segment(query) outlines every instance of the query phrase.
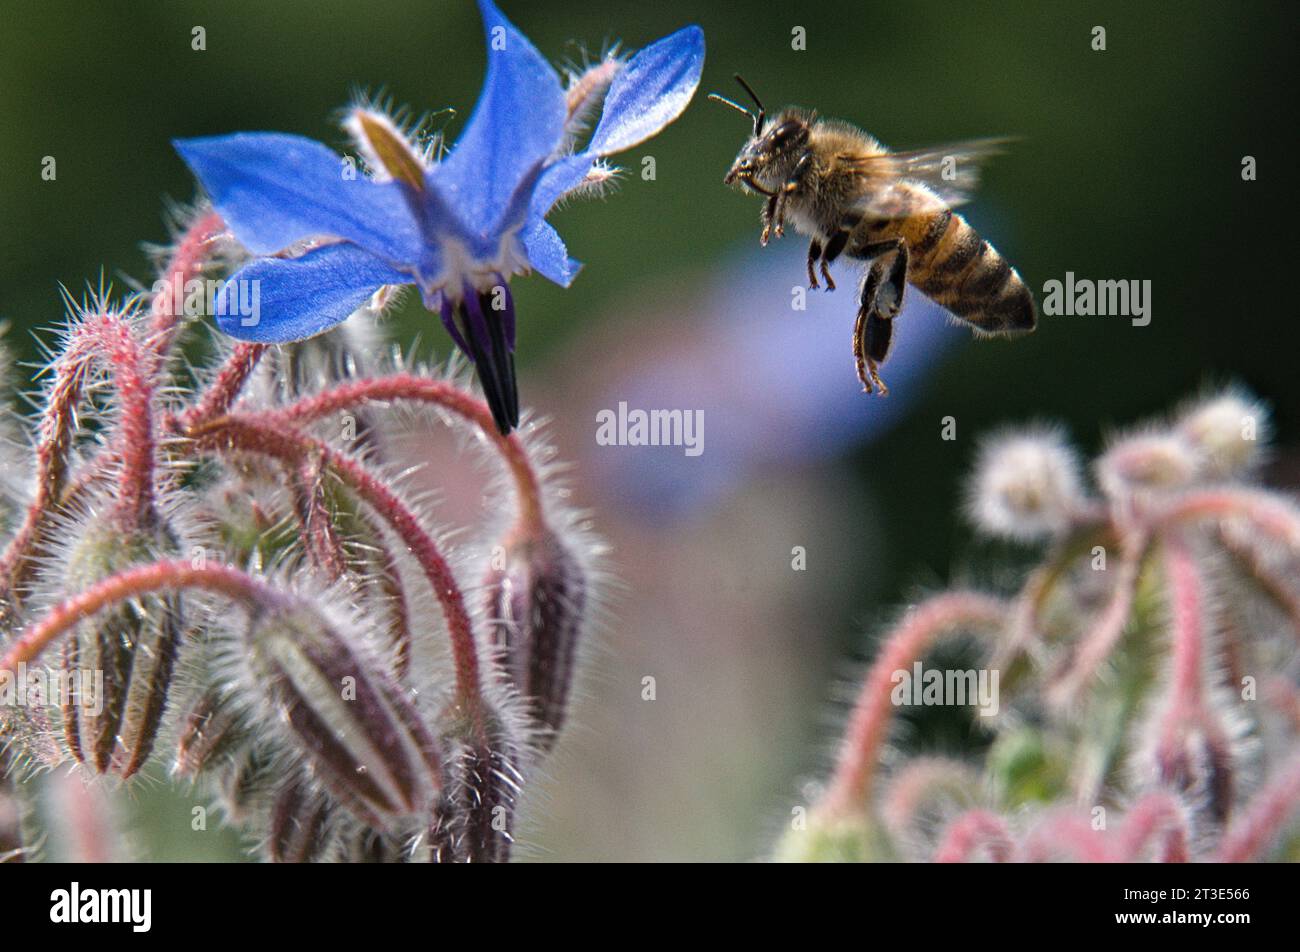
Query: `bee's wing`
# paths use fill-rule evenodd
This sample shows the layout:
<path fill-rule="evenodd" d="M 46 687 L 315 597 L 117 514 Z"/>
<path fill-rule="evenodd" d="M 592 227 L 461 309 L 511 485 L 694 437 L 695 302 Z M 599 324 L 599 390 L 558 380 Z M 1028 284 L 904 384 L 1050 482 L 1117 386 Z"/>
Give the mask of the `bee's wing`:
<path fill-rule="evenodd" d="M 842 160 L 867 180 L 863 197 L 854 207 L 854 211 L 870 218 L 908 217 L 925 211 L 957 206 L 969 201 L 978 185 L 982 164 L 995 155 L 1003 153 L 1011 138 L 989 138 L 959 142 L 924 149 L 859 156 L 841 156 Z M 920 184 L 924 189 L 908 188 Z"/>

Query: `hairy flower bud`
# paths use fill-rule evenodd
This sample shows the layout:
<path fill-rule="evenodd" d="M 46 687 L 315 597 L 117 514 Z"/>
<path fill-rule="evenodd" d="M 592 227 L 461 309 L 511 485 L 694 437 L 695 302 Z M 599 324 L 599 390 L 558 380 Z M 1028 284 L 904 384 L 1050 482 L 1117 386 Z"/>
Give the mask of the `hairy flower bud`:
<path fill-rule="evenodd" d="M 64 740 L 75 759 L 98 773 L 114 773 L 126 778 L 136 773 L 150 756 L 165 710 L 183 628 L 181 596 L 163 593 L 136 598 L 81 622 L 64 643 L 62 663 L 66 686 L 62 703 Z M 70 594 L 81 592 L 113 573 L 174 554 L 178 546 L 170 531 L 161 523 L 125 534 L 106 519 L 89 524 L 69 552 L 64 589 Z"/>
<path fill-rule="evenodd" d="M 332 810 L 329 800 L 322 794 L 313 790 L 308 779 L 300 774 L 295 774 L 286 779 L 275 793 L 270 809 L 269 826 L 264 847 L 268 860 L 278 863 L 302 863 L 313 862 L 321 858 L 328 844 L 327 832 Z"/>
<path fill-rule="evenodd" d="M 277 747 L 264 743 L 252 743 L 234 748 L 231 755 L 218 763 L 205 765 L 204 777 L 209 783 L 220 806 L 231 821 L 241 824 L 249 824 L 264 811 L 283 776 L 285 758 L 277 755 Z"/>
<path fill-rule="evenodd" d="M 437 743 L 417 711 L 380 662 L 369 655 L 357 637 L 347 638 L 329 619 L 304 602 L 286 599 L 282 605 L 267 607 L 255 613 L 245 634 L 252 676 L 314 774 L 357 818 L 382 829 L 388 821 L 415 816 L 427 817 L 442 786 L 442 760 Z"/>
<path fill-rule="evenodd" d="M 449 725 L 445 737 L 448 746 L 458 750 L 454 768 L 454 785 L 447 800 L 440 805 L 431 822 L 430 837 L 433 860 L 441 862 L 506 862 L 513 844 L 513 825 L 517 797 L 523 781 L 519 768 L 520 756 L 519 747 L 503 719 L 490 714 L 485 738 L 476 739 L 469 724 L 454 716 L 446 719 Z"/>
<path fill-rule="evenodd" d="M 488 582 L 488 616 L 495 621 L 491 630 L 504 673 L 526 703 L 533 723 L 533 742 L 542 752 L 550 751 L 564 722 L 578 644 L 583 629 L 587 597 L 587 584 L 580 564 L 553 532 L 546 530 L 533 537 L 512 536 Z"/>
<path fill-rule="evenodd" d="M 1098 483 L 1107 497 L 1113 500 L 1165 494 L 1186 488 L 1197 476 L 1197 460 L 1195 452 L 1183 437 L 1174 433 L 1152 432 L 1129 437 L 1115 443 L 1097 461 L 1096 468 Z"/>
<path fill-rule="evenodd" d="M 1062 533 L 1082 506 L 1083 496 L 1077 461 L 1073 452 L 1058 432 L 1046 429 L 1019 433 L 994 439 L 981 447 L 974 475 L 970 483 L 968 508 L 976 525 L 989 534 L 1027 541 Z"/>
<path fill-rule="evenodd" d="M 405 831 L 395 833 L 376 829 L 360 823 L 346 814 L 341 814 L 332 819 L 332 828 L 329 834 L 329 859 L 345 863 L 383 864 L 425 862 L 430 858 L 430 845 L 428 839 L 408 835 Z"/>
<path fill-rule="evenodd" d="M 1230 391 L 1193 405 L 1179 420 L 1178 431 L 1198 453 L 1202 474 L 1211 479 L 1226 479 L 1249 470 L 1259 459 L 1261 446 L 1268 438 L 1268 412 L 1258 403 Z"/>
<path fill-rule="evenodd" d="M 201 693 L 193 699 L 181 716 L 174 769 L 177 776 L 193 778 L 221 761 L 230 757 L 244 744 L 250 740 L 250 729 L 226 692 L 215 687 Z"/>

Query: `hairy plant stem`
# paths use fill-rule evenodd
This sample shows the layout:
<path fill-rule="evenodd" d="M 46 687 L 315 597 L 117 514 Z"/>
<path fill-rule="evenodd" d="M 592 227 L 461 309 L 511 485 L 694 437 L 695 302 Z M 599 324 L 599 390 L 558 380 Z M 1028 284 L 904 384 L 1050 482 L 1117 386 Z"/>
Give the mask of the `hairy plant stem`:
<path fill-rule="evenodd" d="M 865 813 L 879 757 L 892 718 L 891 685 L 894 672 L 907 669 L 943 636 L 961 630 L 997 628 L 1006 621 L 1008 606 L 999 599 L 975 592 L 957 591 L 936 596 L 912 608 L 897 627 L 888 634 L 866 676 L 845 733 L 829 785 L 818 806 L 818 810 L 832 816 L 853 816 Z"/>
<path fill-rule="evenodd" d="M 1189 862 L 1189 855 L 1186 825 L 1180 805 L 1176 799 L 1167 793 L 1157 792 L 1146 795 L 1131 807 L 1119 832 L 1119 841 L 1116 859 L 1122 862 L 1139 862 L 1151 840 L 1157 840 L 1156 860 L 1160 862 Z"/>
<path fill-rule="evenodd" d="M 159 279 L 168 283 L 169 289 L 178 284 L 182 287 L 203 270 L 209 258 L 212 241 L 226 230 L 225 222 L 217 212 L 209 211 L 200 216 L 186 229 L 177 242 L 171 258 L 160 272 Z M 183 313 L 177 313 L 175 296 L 169 292 L 156 294 L 151 303 L 150 336 L 157 364 L 160 369 L 172 350 L 182 322 Z"/>
<path fill-rule="evenodd" d="M 111 366 L 120 404 L 118 428 L 115 436 L 116 452 L 122 460 L 116 511 L 124 529 L 131 529 L 147 525 L 154 517 L 154 488 L 156 453 L 156 441 L 154 429 L 154 405 L 156 386 L 151 360 L 137 341 L 131 323 L 120 315 L 103 315 L 92 319 L 99 322 L 99 332 L 103 339 L 107 358 Z"/>
<path fill-rule="evenodd" d="M 1120 548 L 1120 556 L 1110 598 L 1089 629 L 1081 638 L 1064 668 L 1054 675 L 1047 689 L 1048 701 L 1059 709 L 1072 702 L 1089 681 L 1099 666 L 1109 657 L 1124 634 L 1130 618 L 1143 563 L 1149 546 L 1148 537 L 1141 534 L 1122 537 Z"/>
<path fill-rule="evenodd" d="M 935 857 L 936 863 L 956 863 L 969 862 L 981 849 L 985 850 L 993 862 L 1004 863 L 1010 861 L 1012 853 L 1012 842 L 1006 825 L 1000 817 L 985 810 L 970 810 L 957 818 L 949 827 Z"/>
<path fill-rule="evenodd" d="M 72 326 L 63 352 L 53 366 L 54 375 L 40 423 L 37 450 L 36 491 L 22 522 L 0 559 L 0 623 L 11 620 L 36 564 L 34 555 L 41 548 L 52 516 L 59 511 L 69 474 L 69 456 L 77 424 L 77 409 L 83 398 L 87 380 L 97 362 L 106 364 L 119 398 L 119 426 L 109 458 L 121 462 L 120 489 L 115 509 L 127 527 L 137 526 L 152 515 L 156 448 L 153 419 L 155 387 L 152 369 L 134 334 L 129 315 L 103 311 L 88 316 Z"/>
<path fill-rule="evenodd" d="M 288 604 L 289 599 L 275 588 L 238 569 L 217 565 L 199 565 L 183 560 L 166 560 L 131 569 L 109 576 L 55 606 L 13 643 L 0 660 L 0 670 L 16 672 L 19 664 L 29 664 L 37 659 L 44 650 L 78 623 L 115 604 L 152 593 L 194 588 L 225 596 L 242 604 L 254 606 L 279 606 Z"/>
<path fill-rule="evenodd" d="M 220 417 L 190 429 L 186 434 L 200 453 L 253 453 L 274 459 L 289 467 L 297 467 L 313 457 L 391 526 L 420 564 L 442 608 L 448 625 L 456 677 L 456 701 L 470 721 L 477 737 L 487 736 L 480 668 L 472 624 L 463 595 L 448 563 L 436 543 L 404 503 L 359 462 L 292 428 L 268 425 L 266 417 L 234 414 Z"/>
<path fill-rule="evenodd" d="M 185 413 L 180 423 L 181 427 L 193 427 L 224 414 L 230 410 L 267 349 L 267 345 L 253 343 L 239 342 L 193 408 Z"/>
<path fill-rule="evenodd" d="M 544 526 L 544 511 L 539 478 L 517 432 L 505 437 L 501 436 L 486 404 L 447 381 L 426 379 L 406 373 L 380 378 L 367 378 L 343 383 L 322 394 L 305 398 L 286 407 L 263 412 L 256 417 L 267 425 L 304 424 L 367 403 L 401 401 L 419 402 L 440 407 L 477 426 L 487 441 L 497 449 L 511 474 L 517 493 L 520 527 L 531 533 Z"/>

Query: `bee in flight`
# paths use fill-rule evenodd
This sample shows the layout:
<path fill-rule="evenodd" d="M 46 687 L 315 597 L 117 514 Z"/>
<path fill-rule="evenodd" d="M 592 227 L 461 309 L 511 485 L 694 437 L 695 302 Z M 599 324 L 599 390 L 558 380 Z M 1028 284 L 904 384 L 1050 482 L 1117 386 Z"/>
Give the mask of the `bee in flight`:
<path fill-rule="evenodd" d="M 977 180 L 979 162 L 998 151 L 1003 140 L 974 140 L 945 147 L 890 153 L 870 135 L 845 122 L 820 117 L 813 111 L 790 107 L 770 118 L 754 90 L 738 74 L 735 78 L 755 104 L 756 112 L 714 93 L 710 97 L 749 116 L 754 127 L 723 182 L 741 185 L 765 198 L 761 243 L 782 235 L 787 218 L 799 232 L 811 238 L 806 265 L 810 288 L 818 288 L 818 269 L 829 292 L 836 287 L 827 267 L 842 254 L 868 262 L 861 280 L 852 346 L 858 374 L 866 392 L 888 393 L 877 369 L 887 358 L 893 337 L 893 320 L 902 308 L 905 286 L 910 283 L 981 335 L 1013 335 L 1034 330 L 1036 315 L 1032 293 L 1009 263 L 951 208 L 967 199 Z"/>

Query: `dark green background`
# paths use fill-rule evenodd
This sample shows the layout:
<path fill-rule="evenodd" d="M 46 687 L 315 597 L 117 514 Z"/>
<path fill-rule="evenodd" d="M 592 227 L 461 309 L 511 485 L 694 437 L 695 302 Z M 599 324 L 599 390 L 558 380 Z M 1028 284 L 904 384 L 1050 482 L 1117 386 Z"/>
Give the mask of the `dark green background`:
<path fill-rule="evenodd" d="M 681 0 L 603 0 L 599 3 L 505 2 L 506 12 L 547 56 L 577 55 L 574 37 L 593 47 L 618 37 L 634 48 L 691 21 L 703 24 L 709 46 L 703 90 L 733 90 L 730 73 L 741 70 L 771 102 L 794 101 L 855 121 L 898 148 L 1000 133 L 1023 137 L 986 180 L 986 199 L 998 212 L 1006 251 L 1037 293 L 1051 277 L 1132 278 L 1153 281 L 1154 319 L 1142 329 L 1121 318 L 1045 318 L 1035 336 L 972 361 L 953 360 L 912 411 L 926 421 L 960 406 L 965 433 L 978 433 L 1006 419 L 1059 418 L 1084 440 L 1156 411 L 1209 382 L 1239 381 L 1272 404 L 1281 445 L 1300 439 L 1294 300 L 1296 7 L 1287 3 L 938 3 L 934 2 L 692 3 Z M 477 14 L 468 0 L 437 2 L 7 2 L 0 35 L 0 317 L 14 324 L 9 340 L 33 357 L 29 331 L 61 320 L 58 281 L 76 289 L 101 273 L 148 278 L 141 240 L 163 240 L 162 200 L 192 198 L 191 178 L 168 144 L 173 137 L 260 129 L 289 131 L 343 144 L 330 118 L 355 86 L 384 90 L 417 111 L 458 108 L 446 129 L 453 138 L 475 100 L 484 62 Z M 514 284 L 529 326 L 519 371 L 581 344 L 592 320 L 639 286 L 647 269 L 702 282 L 712 262 L 754 237 L 755 208 L 719 186 L 744 129 L 736 116 L 700 100 L 653 145 L 659 178 L 652 184 L 630 175 L 614 202 L 573 206 L 555 220 L 578 257 L 598 265 L 566 292 L 535 279 Z M 889 603 L 917 576 L 944 578 L 969 548 L 968 535 L 951 513 L 972 444 L 909 439 L 906 425 L 861 455 L 859 473 L 877 495 L 894 566 L 871 586 Z M 58 159 L 57 182 L 40 181 L 40 161 L 47 154 Z M 807 30 L 808 52 L 792 51 L 789 34 L 796 24 Z M 1244 155 L 1258 158 L 1258 182 L 1241 181 Z M 206 27 L 207 51 L 190 50 L 190 29 Z M 1092 26 L 1107 28 L 1107 51 L 1090 49 Z M 848 592 L 835 611 L 848 616 L 865 608 Z M 411 331 L 428 319 L 411 308 Z"/>

